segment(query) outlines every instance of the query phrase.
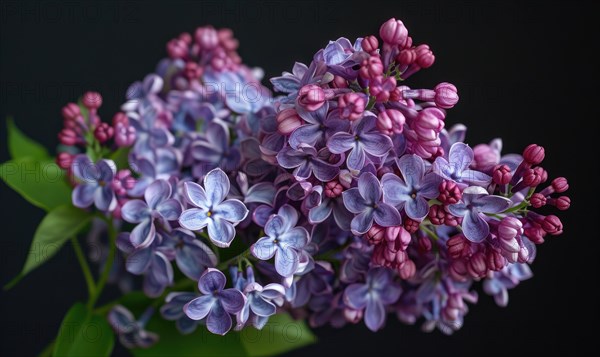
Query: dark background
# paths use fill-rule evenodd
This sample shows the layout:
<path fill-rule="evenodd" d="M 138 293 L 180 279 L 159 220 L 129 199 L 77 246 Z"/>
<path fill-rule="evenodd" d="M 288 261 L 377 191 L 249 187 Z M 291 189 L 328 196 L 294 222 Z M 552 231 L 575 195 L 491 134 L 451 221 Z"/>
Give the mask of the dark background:
<path fill-rule="evenodd" d="M 313 54 L 331 39 L 377 34 L 380 24 L 392 16 L 403 20 L 416 43 L 429 43 L 437 57 L 435 66 L 410 78 L 408 86 L 430 88 L 444 80 L 457 85 L 461 99 L 447 117 L 448 124 L 462 122 L 469 127 L 467 141 L 472 145 L 499 137 L 504 138 L 504 152 L 520 152 L 529 142 L 545 145 L 547 157 L 543 165 L 552 177 L 567 176 L 571 185 L 572 209 L 560 215 L 566 228 L 563 236 L 547 238 L 532 268 L 536 276 L 511 292 L 508 308 L 497 308 L 490 297 L 480 294 L 480 303 L 471 307 L 463 329 L 450 338 L 438 332 L 425 334 L 416 326 L 404 326 L 390 316 L 385 330 L 373 334 L 361 324 L 338 330 L 323 328 L 315 330 L 321 342 L 289 355 L 364 354 L 391 352 L 406 355 L 480 355 L 582 353 L 587 348 L 597 349 L 598 344 L 584 324 L 598 324 L 597 272 L 597 207 L 597 123 L 599 115 L 596 85 L 598 79 L 598 26 L 591 7 L 575 2 L 522 4 L 509 1 L 482 4 L 478 1 L 462 2 L 398 1 L 379 3 L 370 0 L 358 3 L 318 1 L 295 4 L 284 1 L 264 1 L 250 5 L 231 2 L 169 1 L 160 5 L 141 1 L 102 2 L 10 1 L 0 2 L 0 118 L 12 114 L 25 133 L 53 149 L 61 126 L 60 108 L 88 89 L 101 91 L 105 100 L 99 114 L 109 120 L 122 102 L 127 85 L 152 71 L 158 60 L 165 56 L 165 43 L 174 36 L 208 23 L 221 27 L 231 27 L 241 43 L 240 54 L 247 64 L 265 67 L 266 79 L 292 67 L 295 60 L 309 62 Z M 64 313 L 74 301 L 86 299 L 85 284 L 71 249 L 65 249 L 9 292 L 0 292 L 1 338 L 0 355 L 35 355 L 54 337 Z M 43 211 L 30 205 L 2 183 L 0 187 L 1 232 L 0 284 L 4 284 L 20 271 L 36 226 L 43 216 Z M 0 125 L 0 162 L 8 159 L 5 125 Z"/>

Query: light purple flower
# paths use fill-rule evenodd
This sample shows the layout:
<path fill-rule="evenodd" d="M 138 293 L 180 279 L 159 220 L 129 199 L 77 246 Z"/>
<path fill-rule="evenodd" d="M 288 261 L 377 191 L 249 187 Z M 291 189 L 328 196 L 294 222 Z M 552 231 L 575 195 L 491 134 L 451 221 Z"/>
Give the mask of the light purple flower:
<path fill-rule="evenodd" d="M 368 115 L 352 125 L 352 133 L 343 132 L 339 132 L 330 137 L 326 145 L 332 153 L 341 154 L 350 151 L 347 158 L 347 165 L 349 169 L 360 171 L 365 165 L 367 158 L 367 154 L 380 160 L 392 149 L 393 145 L 392 141 L 389 136 L 383 134 L 376 129 L 376 116 Z"/>
<path fill-rule="evenodd" d="M 335 197 L 329 197 L 321 193 L 318 204 L 311 208 L 308 213 L 308 219 L 311 224 L 317 224 L 325 221 L 332 213 L 335 221 L 339 228 L 346 230 L 350 230 L 350 225 L 354 215 L 346 209 L 343 200 L 343 196 Z"/>
<path fill-rule="evenodd" d="M 230 182 L 228 177 L 222 170 L 217 168 L 209 172 L 204 178 L 204 188 L 198 184 L 191 182 L 184 182 L 187 199 L 195 208 L 191 208 L 184 211 L 179 218 L 179 222 L 181 226 L 193 231 L 197 231 L 206 227 L 208 231 L 208 235 L 212 243 L 219 247 L 229 247 L 235 236 L 235 225 L 244 220 L 248 214 L 248 210 L 242 202 L 236 199 L 226 199 L 230 189 Z"/>
<path fill-rule="evenodd" d="M 425 173 L 425 165 L 421 157 L 413 154 L 402 156 L 397 162 L 402 178 L 392 173 L 384 174 L 381 181 L 383 190 L 384 201 L 396 207 L 400 210 L 404 209 L 407 216 L 415 220 L 420 221 L 427 216 L 429 209 L 428 200 L 435 198 L 440 194 L 438 188 L 442 180 L 440 176 L 432 172 Z"/>
<path fill-rule="evenodd" d="M 310 236 L 307 230 L 302 227 L 296 227 L 298 219 L 298 212 L 291 206 L 286 204 L 280 208 L 277 214 L 272 216 L 267 222 L 265 226 L 264 231 L 267 236 L 261 238 L 251 246 L 250 250 L 255 257 L 262 260 L 267 260 L 275 256 L 275 267 L 277 272 L 284 277 L 288 277 L 294 274 L 298 268 L 300 262 L 299 251 L 308 244 Z"/>
<path fill-rule="evenodd" d="M 328 71 L 333 74 L 341 76 L 349 80 L 353 80 L 357 78 L 358 72 L 356 66 L 361 64 L 363 60 L 367 59 L 370 56 L 362 50 L 361 44 L 363 39 L 359 37 L 353 44 L 346 38 L 342 37 L 334 41 L 330 41 L 328 45 L 321 51 L 316 54 L 314 58 L 324 60 L 328 67 Z"/>
<path fill-rule="evenodd" d="M 339 111 L 333 110 L 328 113 L 329 107 L 329 102 L 325 102 L 323 106 L 314 111 L 310 111 L 298 106 L 298 115 L 307 123 L 295 129 L 291 134 L 289 139 L 289 143 L 292 148 L 297 149 L 302 144 L 321 147 L 328 138 L 337 132 L 346 132 L 349 128 L 349 121 L 339 117 Z"/>
<path fill-rule="evenodd" d="M 205 244 L 196 238 L 193 233 L 185 229 L 177 228 L 170 232 L 163 234 L 165 240 L 164 244 L 170 246 L 174 252 L 176 264 L 183 274 L 193 280 L 198 280 L 207 267 L 215 267 L 217 259 L 213 251 Z"/>
<path fill-rule="evenodd" d="M 283 148 L 277 155 L 277 160 L 279 165 L 287 169 L 294 169 L 293 174 L 298 181 L 308 180 L 314 172 L 315 177 L 322 181 L 329 181 L 335 178 L 338 174 L 340 170 L 339 167 L 329 163 L 320 158 L 315 148 L 309 145 L 303 144 L 299 144 L 298 151 L 288 146 Z"/>
<path fill-rule="evenodd" d="M 254 278 L 254 273 L 251 267 L 248 267 L 246 277 L 246 279 L 238 278 L 236 285 L 243 284 L 243 292 L 246 297 L 246 302 L 243 308 L 237 315 L 237 329 L 241 329 L 248 321 L 257 329 L 262 329 L 268 321 L 268 318 L 276 313 L 278 304 L 280 306 L 284 303 L 285 289 L 282 285 L 275 283 L 268 284 L 264 287 L 256 282 Z"/>
<path fill-rule="evenodd" d="M 483 284 L 483 288 L 486 293 L 494 297 L 496 304 L 502 307 L 507 306 L 509 298 L 508 295 L 508 289 L 513 289 L 522 281 L 526 280 L 532 277 L 533 275 L 528 265 L 523 263 L 516 263 L 514 264 L 509 264 L 500 271 L 492 273 L 491 277 L 484 280 Z"/>
<path fill-rule="evenodd" d="M 172 221 L 177 220 L 182 210 L 181 204 L 177 200 L 169 198 L 172 192 L 171 184 L 164 180 L 158 180 L 147 187 L 144 193 L 145 202 L 138 199 L 128 201 L 121 209 L 121 214 L 124 220 L 131 223 L 139 223 L 132 231 L 130 238 L 132 245 L 137 248 L 147 247 L 153 242 L 156 234 L 155 221 L 158 221 L 163 227 L 168 227 L 167 221 Z"/>
<path fill-rule="evenodd" d="M 483 188 L 478 186 L 473 186 L 466 188 L 463 192 L 462 201 L 448 206 L 450 213 L 457 217 L 463 217 L 463 221 L 461 227 L 466 238 L 473 242 L 477 243 L 482 241 L 489 235 L 489 225 L 482 215 L 485 213 L 493 214 L 502 212 L 510 207 L 511 203 L 509 199 L 499 196 L 493 195 L 489 195 L 487 191 Z"/>
<path fill-rule="evenodd" d="M 198 289 L 202 295 L 195 299 L 184 305 L 184 312 L 191 320 L 200 320 L 206 318 L 206 325 L 208 330 L 215 334 L 224 335 L 232 328 L 232 319 L 230 314 L 236 314 L 244 308 L 246 297 L 238 290 L 233 288 L 225 289 L 226 279 L 225 275 L 217 269 L 209 268 L 201 277 L 198 282 Z"/>
<path fill-rule="evenodd" d="M 205 135 L 202 136 L 202 139 L 193 143 L 190 149 L 192 157 L 197 161 L 193 168 L 193 175 L 198 178 L 202 178 L 210 170 L 220 167 L 227 171 L 233 170 L 237 168 L 240 162 L 241 155 L 237 148 L 231 147 L 229 130 L 223 122 L 216 120 L 208 124 Z"/>
<path fill-rule="evenodd" d="M 159 340 L 159 336 L 152 332 L 147 331 L 143 329 L 154 311 L 151 307 L 142 315 L 140 319 L 136 321 L 132 313 L 124 307 L 120 305 L 115 305 L 108 314 L 107 320 L 118 336 L 121 343 L 128 348 L 147 348 L 151 346 Z"/>
<path fill-rule="evenodd" d="M 351 212 L 357 215 L 352 219 L 351 226 L 352 232 L 357 235 L 361 235 L 367 232 L 371 227 L 374 221 L 382 227 L 399 226 L 402 222 L 399 212 L 392 206 L 382 201 L 382 189 L 379 181 L 375 175 L 369 172 L 365 172 L 358 178 L 358 187 L 351 188 L 343 192 L 343 199 L 345 207 Z"/>
<path fill-rule="evenodd" d="M 287 97 L 281 99 L 281 103 L 294 103 L 298 95 L 299 89 L 308 84 L 319 83 L 323 81 L 323 77 L 327 72 L 327 65 L 322 61 L 312 61 L 309 67 L 302 63 L 296 62 L 292 70 L 293 73 L 283 72 L 282 76 L 271 78 L 270 80 L 276 91 L 286 93 Z"/>
<path fill-rule="evenodd" d="M 183 310 L 184 306 L 192 300 L 198 297 L 197 294 L 189 292 L 174 292 L 168 294 L 165 299 L 165 304 L 159 309 L 164 319 L 171 321 L 176 321 L 176 328 L 183 334 L 189 334 L 195 331 L 198 324 L 198 321 L 190 319 Z"/>
<path fill-rule="evenodd" d="M 167 180 L 174 175 L 178 175 L 182 159 L 179 150 L 170 147 L 168 148 L 159 148 L 155 149 L 152 160 L 144 158 L 138 158 L 131 162 L 132 168 L 140 175 L 135 184 L 134 187 L 127 192 L 130 196 L 137 197 L 141 197 L 147 187 L 156 180 L 161 179 Z"/>
<path fill-rule="evenodd" d="M 112 186 L 113 177 L 116 173 L 116 166 L 112 160 L 100 160 L 94 165 L 86 154 L 80 154 L 74 158 L 71 166 L 73 174 L 80 183 L 75 188 L 72 193 L 72 201 L 74 206 L 81 208 L 86 208 L 94 204 L 100 211 L 113 211 L 117 204 L 115 195 Z"/>
<path fill-rule="evenodd" d="M 350 307 L 356 309 L 365 309 L 364 316 L 365 323 L 368 328 L 373 331 L 379 330 L 385 322 L 386 313 L 385 307 L 396 302 L 400 296 L 401 292 L 401 287 L 394 282 L 391 270 L 384 268 L 375 268 L 370 270 L 367 274 L 365 283 L 357 283 L 349 285 L 344 292 L 344 302 Z"/>
<path fill-rule="evenodd" d="M 474 162 L 474 154 L 472 149 L 467 145 L 461 142 L 457 142 L 452 145 L 448 154 L 448 161 L 443 157 L 437 157 L 433 164 L 433 171 L 444 178 L 459 183 L 463 183 L 463 186 L 470 184 L 481 186 L 487 186 L 491 181 L 491 177 L 484 173 L 474 170 L 469 169 L 469 166 Z"/>

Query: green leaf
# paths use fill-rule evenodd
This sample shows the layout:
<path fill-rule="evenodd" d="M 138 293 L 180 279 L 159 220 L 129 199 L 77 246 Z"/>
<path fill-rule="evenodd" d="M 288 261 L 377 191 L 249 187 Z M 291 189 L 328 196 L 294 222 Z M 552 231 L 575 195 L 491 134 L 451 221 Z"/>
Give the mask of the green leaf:
<path fill-rule="evenodd" d="M 49 211 L 61 205 L 68 204 L 71 200 L 71 189 L 67 184 L 65 178 L 66 172 L 58 167 L 55 163 L 49 160 L 39 161 L 29 157 L 9 161 L 0 165 L 0 178 L 9 186 L 34 205 L 43 209 Z"/>
<path fill-rule="evenodd" d="M 114 335 L 109 325 L 105 319 L 97 315 L 93 315 L 82 303 L 75 303 L 67 313 L 63 320 L 57 337 L 55 342 L 53 354 L 54 357 L 71 356 L 109 356 L 113 350 L 114 344 Z"/>
<path fill-rule="evenodd" d="M 122 169 L 127 168 L 129 167 L 129 163 L 128 158 L 130 148 L 126 147 L 122 147 L 113 152 L 108 158 L 114 161 L 118 169 Z"/>
<path fill-rule="evenodd" d="M 39 160 L 44 160 L 49 159 L 49 155 L 46 149 L 40 144 L 28 137 L 22 132 L 18 128 L 15 124 L 13 119 L 9 117 L 7 120 L 8 140 L 8 146 L 10 154 L 13 159 L 28 157 Z"/>
<path fill-rule="evenodd" d="M 37 228 L 25 263 L 21 273 L 4 287 L 5 290 L 9 289 L 17 283 L 20 279 L 55 255 L 65 242 L 71 237 L 75 235 L 86 226 L 93 216 L 89 213 L 69 205 L 65 205 L 56 208 L 48 213 Z"/>
<path fill-rule="evenodd" d="M 281 313 L 271 317 L 262 330 L 257 330 L 253 328 L 246 328 L 240 332 L 242 344 L 244 345 L 247 355 L 252 357 L 259 356 L 272 356 L 281 354 L 316 342 L 316 338 L 304 321 L 293 320 L 288 313 Z"/>
<path fill-rule="evenodd" d="M 209 332 L 204 326 L 200 325 L 195 332 L 189 335 L 182 335 L 176 328 L 173 322 L 166 321 L 156 314 L 147 325 L 147 330 L 160 334 L 160 339 L 153 347 L 146 349 L 131 349 L 132 354 L 137 357 L 160 356 L 170 355 L 178 356 L 274 356 L 315 342 L 316 338 L 304 322 L 294 320 L 285 312 L 272 317 L 262 330 L 257 330 L 253 328 L 247 328 L 239 332 L 231 331 L 225 336 L 216 335 Z"/>

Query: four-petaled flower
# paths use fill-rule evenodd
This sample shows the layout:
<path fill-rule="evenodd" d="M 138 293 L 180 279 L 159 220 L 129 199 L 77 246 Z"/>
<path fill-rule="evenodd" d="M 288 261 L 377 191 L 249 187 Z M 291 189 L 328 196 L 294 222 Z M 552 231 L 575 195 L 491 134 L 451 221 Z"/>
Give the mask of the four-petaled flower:
<path fill-rule="evenodd" d="M 251 267 L 247 267 L 246 279 L 238 278 L 238 285 L 245 285 L 242 287 L 237 287 L 242 289 L 247 299 L 243 309 L 237 315 L 237 324 L 236 329 L 242 328 L 248 322 L 259 330 L 263 328 L 267 322 L 269 317 L 276 313 L 277 305 L 281 306 L 284 303 L 285 289 L 282 285 L 275 283 L 268 284 L 264 287 L 256 282 L 254 278 L 254 273 Z"/>
<path fill-rule="evenodd" d="M 248 210 L 242 202 L 236 199 L 226 199 L 230 189 L 230 181 L 226 174 L 220 169 L 214 169 L 207 174 L 204 178 L 204 188 L 198 184 L 191 182 L 185 182 L 184 185 L 188 201 L 197 208 L 191 208 L 184 211 L 179 218 L 179 222 L 181 226 L 193 231 L 197 231 L 206 227 L 208 231 L 208 235 L 212 243 L 219 247 L 228 247 L 231 243 L 235 236 L 235 225 L 244 220 L 248 214 Z"/>
<path fill-rule="evenodd" d="M 382 188 L 379 181 L 375 175 L 369 172 L 365 172 L 358 178 L 358 187 L 351 188 L 343 192 L 343 198 L 344 204 L 349 211 L 357 215 L 351 220 L 351 229 L 354 234 L 361 235 L 367 232 L 371 227 L 374 221 L 382 227 L 399 226 L 402 222 L 399 212 L 392 206 L 382 201 Z"/>
<path fill-rule="evenodd" d="M 218 167 L 222 167 L 226 170 L 234 170 L 239 164 L 241 156 L 239 150 L 231 147 L 229 130 L 225 123 L 219 120 L 216 120 L 208 124 L 206 131 L 206 135 L 202 136 L 202 139 L 193 143 L 190 150 L 192 156 L 197 162 L 193 168 L 193 175 L 199 178 L 203 177 L 209 171 Z"/>
<path fill-rule="evenodd" d="M 347 165 L 349 169 L 359 171 L 363 168 L 367 159 L 367 154 L 380 160 L 392 149 L 393 145 L 392 141 L 390 137 L 378 131 L 376 127 L 376 117 L 372 116 L 366 116 L 352 125 L 352 133 L 343 132 L 339 132 L 330 137 L 326 145 L 332 153 L 341 154 L 350 151 L 347 158 Z"/>
<path fill-rule="evenodd" d="M 463 188 L 468 184 L 483 186 L 487 186 L 491 181 L 491 177 L 484 173 L 474 170 L 469 169 L 469 166 L 474 162 L 474 154 L 472 149 L 467 145 L 461 142 L 457 142 L 452 145 L 448 154 L 448 160 L 442 157 L 437 157 L 433 164 L 433 171 L 437 174 L 446 179 L 463 184 Z"/>
<path fill-rule="evenodd" d="M 306 144 L 300 144 L 297 151 L 291 147 L 284 147 L 277 155 L 277 160 L 279 165 L 287 169 L 294 169 L 293 174 L 298 181 L 303 181 L 308 179 L 314 172 L 314 175 L 317 179 L 325 182 L 333 179 L 339 174 L 340 168 L 327 162 L 319 157 L 316 149 L 313 147 Z"/>
<path fill-rule="evenodd" d="M 132 313 L 124 307 L 120 305 L 115 305 L 108 314 L 107 319 L 109 323 L 119 337 L 120 342 L 127 348 L 147 348 L 151 346 L 159 340 L 159 336 L 152 332 L 146 331 L 144 328 L 153 311 L 151 307 L 144 313 L 140 319 L 136 321 Z"/>
<path fill-rule="evenodd" d="M 156 219 L 165 227 L 169 227 L 167 221 L 177 220 L 181 213 L 182 209 L 181 204 L 176 199 L 170 198 L 172 191 L 171 185 L 166 180 L 157 180 L 147 187 L 144 193 L 145 202 L 138 199 L 128 201 L 121 209 L 121 215 L 125 221 L 139 224 L 131 231 L 130 240 L 134 247 L 139 248 L 148 247 L 154 240 L 156 234 L 155 221 Z"/>
<path fill-rule="evenodd" d="M 413 154 L 402 156 L 397 162 L 402 178 L 392 173 L 384 174 L 381 180 L 383 191 L 384 201 L 397 207 L 400 211 L 404 209 L 406 215 L 412 219 L 419 221 L 426 217 L 429 211 L 428 199 L 436 198 L 439 194 L 438 187 L 442 180 L 440 176 L 432 172 L 425 173 L 425 165 L 421 157 Z"/>
<path fill-rule="evenodd" d="M 253 255 L 259 259 L 264 260 L 268 260 L 275 255 L 275 266 L 277 273 L 284 277 L 288 277 L 294 274 L 298 268 L 300 259 L 299 254 L 299 250 L 306 246 L 309 240 L 309 233 L 304 227 L 296 227 L 298 219 L 298 212 L 291 206 L 286 204 L 280 208 L 277 214 L 270 217 L 265 226 L 264 231 L 267 236 L 260 238 L 250 249 Z"/>
<path fill-rule="evenodd" d="M 510 207 L 512 203 L 509 199 L 499 196 L 493 195 L 489 195 L 487 191 L 483 188 L 478 186 L 473 186 L 466 188 L 463 192 L 462 201 L 448 206 L 450 213 L 457 217 L 463 217 L 463 221 L 461 227 L 466 238 L 473 242 L 477 243 L 482 241 L 489 235 L 489 225 L 482 215 L 484 213 L 494 214 L 502 212 Z"/>
<path fill-rule="evenodd" d="M 192 300 L 184 306 L 183 310 L 188 317 L 193 320 L 200 320 L 206 318 L 206 326 L 209 331 L 216 334 L 224 335 L 232 328 L 232 319 L 230 314 L 236 314 L 244 307 L 246 298 L 239 290 L 232 288 L 224 289 L 226 282 L 226 277 L 221 271 L 212 268 L 208 268 L 198 281 L 198 286 L 199 290 L 203 295 Z"/>
<path fill-rule="evenodd" d="M 342 131 L 347 131 L 349 127 L 349 121 L 339 118 L 339 111 L 335 110 L 328 113 L 329 107 L 329 102 L 325 102 L 323 106 L 316 110 L 311 112 L 301 107 L 298 108 L 298 113 L 302 119 L 307 123 L 295 129 L 291 134 L 289 139 L 289 143 L 292 148 L 297 149 L 302 144 L 313 146 L 320 144 L 335 133 Z"/>
<path fill-rule="evenodd" d="M 71 165 L 74 176 L 81 182 L 75 188 L 72 193 L 72 201 L 74 206 L 81 208 L 86 208 L 94 204 L 100 211 L 110 211 L 114 210 L 117 204 L 116 198 L 112 186 L 113 178 L 116 172 L 116 166 L 112 160 L 100 160 L 94 165 L 86 154 L 76 155 Z"/>
<path fill-rule="evenodd" d="M 205 244 L 194 236 L 192 232 L 182 228 L 177 228 L 171 232 L 162 234 L 165 240 L 163 244 L 172 249 L 175 256 L 176 263 L 181 272 L 189 278 L 193 280 L 198 280 L 207 267 L 215 267 L 217 259 L 213 251 Z"/>
<path fill-rule="evenodd" d="M 375 268 L 368 271 L 365 282 L 352 284 L 347 287 L 344 292 L 344 302 L 351 308 L 360 310 L 365 309 L 364 316 L 365 323 L 370 330 L 375 331 L 379 330 L 384 324 L 386 315 L 385 306 L 395 303 L 401 295 L 401 288 L 393 280 L 392 271 L 386 268 Z"/>
<path fill-rule="evenodd" d="M 192 300 L 198 297 L 197 293 L 187 292 L 174 292 L 168 294 L 165 299 L 165 304 L 160 309 L 161 315 L 167 320 L 172 321 L 176 321 L 176 326 L 179 331 L 184 334 L 189 334 L 196 330 L 198 323 L 198 321 L 190 319 L 184 312 L 183 307 Z"/>

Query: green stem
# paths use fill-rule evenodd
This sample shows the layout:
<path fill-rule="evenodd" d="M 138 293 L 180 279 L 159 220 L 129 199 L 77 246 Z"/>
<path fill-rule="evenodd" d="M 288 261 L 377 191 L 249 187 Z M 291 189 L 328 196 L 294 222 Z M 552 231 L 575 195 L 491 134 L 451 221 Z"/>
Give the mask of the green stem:
<path fill-rule="evenodd" d="M 439 241 L 439 237 L 437 234 L 434 230 L 430 229 L 423 225 L 421 225 L 420 228 L 421 229 L 427 233 L 430 237 L 437 241 L 438 239 Z"/>
<path fill-rule="evenodd" d="M 80 245 L 76 237 L 71 237 L 71 242 L 85 278 L 88 290 L 89 297 L 93 296 L 95 292 L 95 283 L 89 266 L 85 258 L 84 254 Z"/>
<path fill-rule="evenodd" d="M 90 298 L 87 305 L 89 309 L 92 309 L 97 301 L 109 277 L 112 267 L 114 259 L 116 252 L 116 232 L 111 220 L 105 217 L 101 217 L 106 223 L 108 228 L 109 244 L 109 253 L 107 257 L 103 271 L 100 277 L 94 293 Z"/>
<path fill-rule="evenodd" d="M 235 263 L 236 264 L 243 259 L 246 259 L 249 255 L 250 257 L 250 250 L 248 247 L 248 249 L 244 251 L 238 255 L 218 264 L 216 268 L 219 270 L 222 270 Z"/>

